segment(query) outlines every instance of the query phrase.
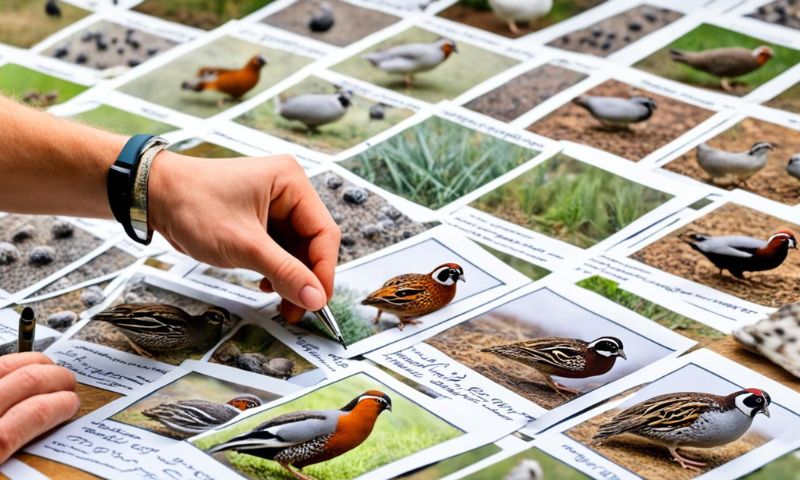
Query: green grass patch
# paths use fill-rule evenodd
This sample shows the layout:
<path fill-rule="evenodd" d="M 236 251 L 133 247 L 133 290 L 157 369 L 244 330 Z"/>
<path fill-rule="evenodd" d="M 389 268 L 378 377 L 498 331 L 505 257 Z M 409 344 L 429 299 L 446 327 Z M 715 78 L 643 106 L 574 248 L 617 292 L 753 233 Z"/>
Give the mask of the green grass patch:
<path fill-rule="evenodd" d="M 493 248 L 482 243 L 478 243 L 482 248 L 490 253 L 509 266 L 531 279 L 535 281 L 540 279 L 551 273 L 550 271 L 512 255 Z"/>
<path fill-rule="evenodd" d="M 511 478 L 510 473 L 522 462 L 526 460 L 532 460 L 539 464 L 543 473 L 545 478 L 551 478 L 561 480 L 581 480 L 590 478 L 578 470 L 546 454 L 540 450 L 535 448 L 531 448 L 485 468 L 465 477 L 464 480 L 493 480 L 507 478 Z M 529 478 L 527 476 L 519 478 Z"/>
<path fill-rule="evenodd" d="M 433 209 L 439 208 L 480 187 L 513 169 L 535 156 L 537 152 L 467 128 L 438 117 L 433 117 L 397 135 L 342 163 L 344 167 L 370 182 L 405 198 Z"/>
<path fill-rule="evenodd" d="M 490 456 L 500 452 L 502 450 L 496 444 L 491 443 L 456 456 L 449 458 L 425 468 L 397 478 L 404 480 L 437 480 L 459 471 Z"/>
<path fill-rule="evenodd" d="M 800 113 L 800 83 L 797 83 L 765 104 L 768 106 L 796 113 Z"/>
<path fill-rule="evenodd" d="M 799 452 L 795 451 L 782 456 L 750 474 L 741 478 L 744 480 L 800 480 L 800 461 Z"/>
<path fill-rule="evenodd" d="M 417 27 L 413 27 L 401 33 L 361 52 L 333 67 L 335 71 L 358 78 L 377 85 L 402 92 L 407 95 L 423 100 L 431 102 L 454 98 L 478 84 L 519 63 L 519 61 L 463 42 L 458 43 L 458 53 L 453 53 L 449 58 L 432 70 L 415 75 L 414 85 L 410 88 L 406 88 L 401 75 L 387 73 L 375 67 L 361 56 L 365 54 L 408 43 L 428 43 L 438 40 L 439 35 Z"/>
<path fill-rule="evenodd" d="M 753 49 L 761 45 L 767 45 L 773 49 L 775 56 L 759 69 L 736 79 L 738 84 L 734 93 L 738 95 L 744 95 L 792 67 L 800 61 L 800 51 L 774 44 L 763 40 L 709 24 L 703 24 L 636 64 L 636 67 L 663 77 L 697 86 L 716 90 L 720 90 L 720 83 L 718 78 L 685 65 L 671 60 L 668 50 L 676 49 L 694 52 L 723 47 L 739 47 Z"/>
<path fill-rule="evenodd" d="M 58 17 L 52 17 L 45 14 L 45 1 L 23 0 L 1 0 L 0 5 L 0 42 L 23 48 L 30 47 L 59 30 L 88 15 L 88 11 L 79 8 L 65 2 L 59 2 L 62 16 Z"/>
<path fill-rule="evenodd" d="M 88 87 L 65 80 L 16 64 L 7 64 L 0 67 L 0 92 L 19 101 L 28 93 L 46 94 L 52 92 L 56 92 L 57 96 L 54 102 L 56 104 L 64 102 L 85 91 Z"/>
<path fill-rule="evenodd" d="M 329 303 L 331 311 L 339 326 L 345 342 L 349 345 L 367 338 L 380 331 L 379 325 L 373 325 L 372 318 L 367 318 L 357 307 L 369 292 L 359 291 L 338 284 L 334 290 L 334 294 Z M 308 315 L 303 318 L 303 323 L 305 327 L 327 338 L 331 338 L 327 330 L 319 320 L 312 315 Z"/>
<path fill-rule="evenodd" d="M 671 199 L 672 195 L 645 186 L 563 155 L 559 155 L 546 161 L 515 179 L 473 202 L 471 206 L 516 224 L 583 248 L 589 247 L 617 232 L 650 211 Z"/>
<path fill-rule="evenodd" d="M 274 1 L 272 0 L 239 0 L 235 1 L 223 0 L 146 0 L 134 8 L 134 10 L 164 19 L 207 30 L 215 28 L 232 19 L 239 19 Z"/>
<path fill-rule="evenodd" d="M 341 408 L 364 391 L 376 389 L 390 396 L 393 404 L 392 412 L 385 412 L 380 415 L 370 436 L 364 443 L 355 449 L 331 460 L 305 468 L 303 472 L 320 480 L 354 478 L 395 461 L 446 441 L 459 437 L 462 432 L 399 394 L 364 374 L 358 374 L 320 388 L 297 399 L 253 416 L 230 426 L 222 431 L 193 442 L 199 449 L 206 450 L 282 414 L 306 410 L 325 410 Z M 224 455 L 234 469 L 252 479 L 293 479 L 291 475 L 274 462 L 245 454 L 230 452 L 216 455 L 218 459 Z"/>
<path fill-rule="evenodd" d="M 578 286 L 594 292 L 628 309 L 701 344 L 705 345 L 714 341 L 724 338 L 725 334 L 715 329 L 653 303 L 621 288 L 618 283 L 601 276 L 593 276 L 577 282 Z"/>
<path fill-rule="evenodd" d="M 124 135 L 131 135 L 143 133 L 156 135 L 175 130 L 177 127 L 106 105 L 101 105 L 93 109 L 74 115 L 72 118 L 83 123 Z"/>

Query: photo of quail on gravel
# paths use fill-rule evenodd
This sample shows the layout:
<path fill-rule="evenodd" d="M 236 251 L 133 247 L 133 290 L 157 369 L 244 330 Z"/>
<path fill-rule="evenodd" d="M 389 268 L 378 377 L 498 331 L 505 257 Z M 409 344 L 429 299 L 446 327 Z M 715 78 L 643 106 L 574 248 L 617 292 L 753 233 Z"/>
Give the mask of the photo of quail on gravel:
<path fill-rule="evenodd" d="M 730 128 L 665 165 L 663 168 L 729 190 L 739 188 L 788 205 L 797 205 L 800 201 L 800 157 L 793 161 L 792 157 L 800 152 L 800 134 L 797 130 L 754 118 L 746 118 Z"/>
<path fill-rule="evenodd" d="M 571 51 L 605 57 L 674 22 L 683 17 L 681 13 L 664 8 L 659 8 L 648 5 L 641 5 L 602 20 L 588 27 L 568 33 L 552 41 L 547 45 Z"/>
<path fill-rule="evenodd" d="M 800 301 L 800 252 L 796 248 L 800 226 L 755 210 L 732 203 L 727 203 L 696 220 L 634 253 L 631 257 L 650 266 L 757 304 L 776 308 L 786 304 Z"/>
<path fill-rule="evenodd" d="M 85 91 L 88 87 L 65 80 L 13 63 L 0 66 L 0 93 L 32 107 L 42 109 L 65 102 Z"/>
<path fill-rule="evenodd" d="M 233 158 L 245 156 L 239 152 L 213 143 L 204 141 L 198 138 L 191 138 L 171 144 L 168 148 L 171 151 L 194 157 L 209 158 Z"/>
<path fill-rule="evenodd" d="M 261 22 L 321 41 L 343 47 L 394 24 L 400 18 L 378 11 L 358 6 L 343 0 L 298 0 L 298 1 L 264 18 Z"/>
<path fill-rule="evenodd" d="M 22 48 L 28 48 L 41 41 L 50 35 L 84 17 L 91 13 L 66 2 L 57 2 L 53 8 L 46 5 L 52 2 L 25 0 L 3 0 L 0 4 L 0 42 Z"/>
<path fill-rule="evenodd" d="M 49 216 L 34 216 L 10 214 L 0 218 L 0 290 L 10 293 L 15 293 L 40 281 L 84 257 L 103 244 L 103 241 L 67 220 Z"/>
<path fill-rule="evenodd" d="M 166 133 L 177 129 L 177 127 L 149 118 L 107 105 L 103 104 L 97 106 L 73 115 L 70 117 L 80 122 L 117 133 L 123 135 L 134 135 L 144 131 L 156 135 Z"/>
<path fill-rule="evenodd" d="M 129 280 L 122 291 L 107 307 L 97 314 L 71 338 L 101 345 L 132 354 L 175 365 L 187 359 L 197 360 L 228 332 L 241 319 L 226 309 L 150 284 L 145 277 L 137 275 Z M 168 330 L 169 335 L 163 335 L 153 331 L 155 326 Z"/>
<path fill-rule="evenodd" d="M 131 265 L 137 261 L 137 257 L 117 247 L 112 247 L 98 255 L 69 273 L 31 294 L 29 298 L 37 297 L 62 291 L 69 289 L 79 284 L 106 276 L 114 274 Z"/>
<path fill-rule="evenodd" d="M 528 127 L 529 131 L 557 140 L 567 140 L 583 144 L 612 153 L 632 161 L 637 161 L 674 140 L 712 116 L 714 112 L 670 98 L 615 80 L 609 80 L 582 94 Z"/>
<path fill-rule="evenodd" d="M 182 440 L 217 427 L 236 417 L 243 412 L 270 402 L 281 397 L 276 394 L 252 387 L 208 376 L 198 372 L 191 372 L 177 380 L 160 388 L 110 417 L 112 420 L 143 429 L 165 437 Z"/>
<path fill-rule="evenodd" d="M 346 263 L 409 238 L 434 226 L 434 223 L 422 223 L 414 221 L 377 194 L 371 192 L 364 188 L 356 186 L 334 173 L 322 173 L 310 178 L 311 182 L 342 233 L 339 252 L 339 264 Z"/>
<path fill-rule="evenodd" d="M 786 437 L 787 431 L 784 426 L 798 421 L 797 415 L 781 406 L 757 385 L 737 385 L 705 368 L 689 364 L 643 387 L 638 387 L 633 395 L 618 406 L 569 429 L 565 434 L 611 461 L 644 478 L 659 480 L 689 480 L 709 472 L 782 436 Z M 645 417 L 645 407 L 650 407 Z"/>
<path fill-rule="evenodd" d="M 134 7 L 135 11 L 154 16 L 168 21 L 175 22 L 205 30 L 211 30 L 231 20 L 240 19 L 271 3 L 274 0 L 238 0 L 234 2 L 226 0 L 145 0 Z"/>
<path fill-rule="evenodd" d="M 551 97 L 585 79 L 588 75 L 566 68 L 552 64 L 545 64 L 520 75 L 484 94 L 466 103 L 463 107 L 509 123 Z"/>
<path fill-rule="evenodd" d="M 23 304 L 14 304 L 13 308 L 19 313 L 27 306 L 33 308 L 36 314 L 37 323 L 47 326 L 62 333 L 78 321 L 81 313 L 86 310 L 105 301 L 104 289 L 110 281 L 105 281 L 96 284 L 65 292 L 45 299 Z"/>
<path fill-rule="evenodd" d="M 796 0 L 776 0 L 760 6 L 754 11 L 746 16 L 785 27 L 800 30 L 800 3 Z"/>
<path fill-rule="evenodd" d="M 531 448 L 494 463 L 471 474 L 463 477 L 463 480 L 541 480 L 545 479 L 570 480 L 587 480 L 591 478 L 575 468 L 555 458 L 536 448 Z"/>
<path fill-rule="evenodd" d="M 666 78 L 694 86 L 738 96 L 743 96 L 800 62 L 800 51 L 765 41 L 761 39 L 709 24 L 703 24 L 635 64 L 637 68 Z"/>
<path fill-rule="evenodd" d="M 428 344 L 481 375 L 548 410 L 558 407 L 595 389 L 624 377 L 674 352 L 673 351 L 611 319 L 603 317 L 551 290 L 544 288 L 520 297 L 449 329 L 427 340 Z M 580 359 L 573 363 L 556 365 L 565 359 Z"/>
<path fill-rule="evenodd" d="M 413 114 L 411 110 L 387 105 L 360 95 L 356 95 L 351 91 L 316 77 L 310 77 L 237 117 L 234 121 L 276 137 L 322 152 L 334 154 L 355 146 L 389 128 Z"/>

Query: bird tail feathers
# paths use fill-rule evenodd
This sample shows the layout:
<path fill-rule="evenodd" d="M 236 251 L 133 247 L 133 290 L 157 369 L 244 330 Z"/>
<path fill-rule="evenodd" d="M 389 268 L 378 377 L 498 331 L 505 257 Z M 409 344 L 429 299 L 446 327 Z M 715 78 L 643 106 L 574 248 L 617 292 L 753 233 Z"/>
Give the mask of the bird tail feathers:
<path fill-rule="evenodd" d="M 587 97 L 583 95 L 580 95 L 572 100 L 572 104 L 573 103 L 583 108 L 588 109 Z"/>
<path fill-rule="evenodd" d="M 682 63 L 686 63 L 687 61 L 687 53 L 680 50 L 674 49 L 670 49 L 670 56 L 673 61 L 681 62 Z"/>
<path fill-rule="evenodd" d="M 362 56 L 362 58 L 370 62 L 373 66 L 377 66 L 380 62 L 382 57 L 379 53 L 375 52 L 373 53 L 367 54 Z"/>
<path fill-rule="evenodd" d="M 198 92 L 202 91 L 206 88 L 206 84 L 201 81 L 183 81 L 180 87 L 184 90 L 188 90 Z"/>

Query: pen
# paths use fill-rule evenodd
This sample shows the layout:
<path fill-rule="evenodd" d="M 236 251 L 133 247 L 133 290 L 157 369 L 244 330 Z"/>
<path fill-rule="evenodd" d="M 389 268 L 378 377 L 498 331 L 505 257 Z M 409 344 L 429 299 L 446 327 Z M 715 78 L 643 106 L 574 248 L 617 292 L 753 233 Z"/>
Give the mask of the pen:
<path fill-rule="evenodd" d="M 35 320 L 35 314 L 32 308 L 26 306 L 23 310 L 19 320 L 18 329 L 18 337 L 17 352 L 29 352 L 33 351 L 36 321 Z"/>
<path fill-rule="evenodd" d="M 314 312 L 315 315 L 330 333 L 334 337 L 335 337 L 344 348 L 346 351 L 347 346 L 341 333 L 341 331 L 329 307 L 325 305 L 322 310 Z"/>

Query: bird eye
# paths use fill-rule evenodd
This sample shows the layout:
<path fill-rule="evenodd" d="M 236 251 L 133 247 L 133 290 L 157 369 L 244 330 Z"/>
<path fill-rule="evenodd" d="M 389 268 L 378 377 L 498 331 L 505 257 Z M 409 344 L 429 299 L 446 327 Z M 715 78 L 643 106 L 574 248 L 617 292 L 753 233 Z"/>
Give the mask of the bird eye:
<path fill-rule="evenodd" d="M 763 402 L 762 398 L 757 398 L 757 403 L 761 403 Z"/>

